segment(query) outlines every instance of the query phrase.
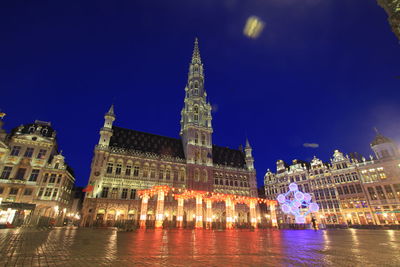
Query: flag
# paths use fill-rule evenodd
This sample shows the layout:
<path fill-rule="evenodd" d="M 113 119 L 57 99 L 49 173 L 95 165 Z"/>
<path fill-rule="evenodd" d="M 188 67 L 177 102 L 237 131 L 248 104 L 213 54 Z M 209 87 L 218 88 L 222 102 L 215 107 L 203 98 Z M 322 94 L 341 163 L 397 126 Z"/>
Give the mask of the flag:
<path fill-rule="evenodd" d="M 82 190 L 82 192 L 89 192 L 93 191 L 94 187 L 94 181 L 91 181 L 87 187 Z"/>

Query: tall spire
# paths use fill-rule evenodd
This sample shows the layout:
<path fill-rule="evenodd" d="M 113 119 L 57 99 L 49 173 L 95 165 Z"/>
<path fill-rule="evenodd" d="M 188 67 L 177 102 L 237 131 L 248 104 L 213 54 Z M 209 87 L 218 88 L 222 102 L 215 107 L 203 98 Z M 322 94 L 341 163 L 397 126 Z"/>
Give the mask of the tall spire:
<path fill-rule="evenodd" d="M 246 139 L 246 147 L 251 147 L 249 143 L 247 136 Z"/>
<path fill-rule="evenodd" d="M 190 63 L 195 64 L 201 64 L 201 60 L 200 53 L 198 45 L 198 38 L 196 37 L 195 39 L 193 52 L 192 57 L 192 62 Z"/>
<path fill-rule="evenodd" d="M 115 116 L 114 109 L 114 105 L 113 103 L 110 107 L 108 112 L 107 113 L 108 115 Z"/>

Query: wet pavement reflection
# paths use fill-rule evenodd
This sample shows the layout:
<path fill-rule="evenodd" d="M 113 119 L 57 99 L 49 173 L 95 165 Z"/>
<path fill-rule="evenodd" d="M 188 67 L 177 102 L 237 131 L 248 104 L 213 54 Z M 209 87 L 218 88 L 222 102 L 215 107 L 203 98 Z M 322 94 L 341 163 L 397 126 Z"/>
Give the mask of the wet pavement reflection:
<path fill-rule="evenodd" d="M 132 232 L 118 232 L 113 229 L 64 229 L 42 230 L 10 229 L 0 231 L 0 266 L 11 266 L 228 266 L 325 266 L 329 265 L 342 266 L 374 266 L 378 265 L 389 266 L 400 266 L 400 231 L 388 230 L 328 230 L 324 231 L 302 230 L 232 230 L 222 231 L 200 230 L 139 230 Z"/>

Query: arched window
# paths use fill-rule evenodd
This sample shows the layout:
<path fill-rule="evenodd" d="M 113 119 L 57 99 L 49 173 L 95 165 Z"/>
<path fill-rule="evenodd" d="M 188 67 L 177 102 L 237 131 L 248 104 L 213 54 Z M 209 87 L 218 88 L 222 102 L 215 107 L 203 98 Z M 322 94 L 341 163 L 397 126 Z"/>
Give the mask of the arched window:
<path fill-rule="evenodd" d="M 164 167 L 165 166 L 161 165 L 159 171 L 159 180 L 165 179 L 164 178 L 164 173 L 165 169 L 164 171 Z"/>
<path fill-rule="evenodd" d="M 183 181 L 185 180 L 185 170 L 184 169 L 180 169 L 180 180 Z"/>
<path fill-rule="evenodd" d="M 206 162 L 207 152 L 205 151 L 203 151 L 202 156 L 202 163 L 205 164 Z"/>
<path fill-rule="evenodd" d="M 106 173 L 110 174 L 111 173 L 113 172 L 113 162 L 109 162 L 107 165 L 107 168 Z"/>
<path fill-rule="evenodd" d="M 147 163 L 144 164 L 143 173 L 143 177 L 146 178 L 148 177 L 149 173 L 149 164 Z"/>
<path fill-rule="evenodd" d="M 233 181 L 230 181 L 230 186 L 233 186 Z"/>
<path fill-rule="evenodd" d="M 196 182 L 199 182 L 200 180 L 200 174 L 198 169 L 195 169 L 194 174 L 194 178 Z"/>
<path fill-rule="evenodd" d="M 171 176 L 171 170 L 169 165 L 166 170 L 166 180 L 170 180 Z"/>
<path fill-rule="evenodd" d="M 207 170 L 203 170 L 203 181 L 206 182 L 208 181 L 208 175 Z"/>
<path fill-rule="evenodd" d="M 195 137 L 194 141 L 196 145 L 198 142 L 199 136 L 198 138 L 198 134 L 199 133 L 195 132 Z"/>
<path fill-rule="evenodd" d="M 218 185 L 219 183 L 218 179 L 215 179 L 215 184 Z"/>
<path fill-rule="evenodd" d="M 220 185 L 223 185 L 224 184 L 222 179 L 220 179 Z"/>
<path fill-rule="evenodd" d="M 225 185 L 229 185 L 229 181 L 227 180 L 225 180 Z"/>
<path fill-rule="evenodd" d="M 206 141 L 206 139 L 205 134 L 202 134 L 201 137 L 201 141 L 202 145 L 205 145 Z"/>
<path fill-rule="evenodd" d="M 200 152 L 199 151 L 195 151 L 195 158 L 194 159 L 195 163 L 199 162 L 200 160 Z"/>
<path fill-rule="evenodd" d="M 150 177 L 154 179 L 156 176 L 156 165 L 154 164 L 152 164 L 150 170 Z"/>

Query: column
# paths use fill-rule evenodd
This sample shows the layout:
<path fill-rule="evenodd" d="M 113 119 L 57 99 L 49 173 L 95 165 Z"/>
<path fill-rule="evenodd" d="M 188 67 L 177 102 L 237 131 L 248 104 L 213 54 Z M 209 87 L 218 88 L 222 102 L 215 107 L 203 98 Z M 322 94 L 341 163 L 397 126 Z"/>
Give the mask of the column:
<path fill-rule="evenodd" d="M 164 191 L 159 191 L 157 197 L 157 203 L 156 214 L 156 218 L 155 227 L 157 228 L 161 228 L 163 224 L 164 216 Z"/>
<path fill-rule="evenodd" d="M 142 196 L 141 208 L 140 213 L 140 226 L 141 228 L 145 228 L 146 227 L 147 213 L 148 204 L 149 196 L 146 194 Z"/>
<path fill-rule="evenodd" d="M 250 220 L 252 227 L 257 228 L 257 221 L 255 205 L 256 205 L 256 201 L 254 200 L 250 200 L 249 206 L 250 208 Z"/>
<path fill-rule="evenodd" d="M 196 223 L 195 227 L 198 228 L 202 228 L 203 226 L 202 206 L 202 196 L 200 195 L 196 195 Z"/>
<path fill-rule="evenodd" d="M 375 211 L 371 208 L 371 215 L 374 220 L 376 225 L 380 225 L 380 223 L 381 225 L 380 220 L 378 216 Z"/>
<path fill-rule="evenodd" d="M 276 210 L 276 205 L 277 204 L 273 203 L 271 204 L 270 204 L 271 220 L 272 227 L 278 227 L 277 221 Z"/>
<path fill-rule="evenodd" d="M 232 213 L 232 200 L 229 198 L 225 200 L 226 212 L 226 229 L 232 229 L 233 227 L 233 221 L 234 219 Z"/>
<path fill-rule="evenodd" d="M 207 229 L 211 229 L 212 227 L 212 203 L 211 199 L 207 199 L 206 202 L 206 227 Z"/>
<path fill-rule="evenodd" d="M 185 199 L 181 198 L 176 199 L 178 200 L 177 217 L 177 227 L 179 228 L 183 227 L 183 210 L 184 200 Z"/>
<path fill-rule="evenodd" d="M 390 215 L 392 220 L 394 223 L 394 224 L 398 224 L 400 223 L 396 215 L 396 214 L 395 210 L 396 211 L 395 207 L 394 209 L 392 205 L 391 210 L 392 211 Z"/>
<path fill-rule="evenodd" d="M 236 218 L 235 213 L 235 203 L 232 199 L 231 204 L 231 208 L 232 220 L 233 228 L 235 225 Z"/>

